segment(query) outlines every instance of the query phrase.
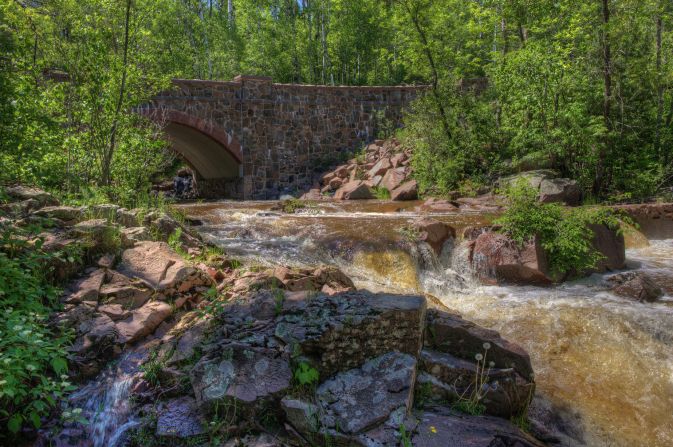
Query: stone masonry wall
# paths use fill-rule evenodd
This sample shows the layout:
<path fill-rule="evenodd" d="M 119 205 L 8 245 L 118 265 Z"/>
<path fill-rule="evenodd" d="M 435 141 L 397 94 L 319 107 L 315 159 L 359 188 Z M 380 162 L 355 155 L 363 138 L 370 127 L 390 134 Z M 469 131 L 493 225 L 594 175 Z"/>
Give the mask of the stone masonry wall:
<path fill-rule="evenodd" d="M 372 140 L 376 134 L 376 111 L 384 111 L 387 119 L 399 125 L 405 107 L 427 87 L 423 86 L 353 87 L 276 84 L 266 77 L 237 76 L 232 82 L 223 82 L 192 80 L 173 80 L 174 88 L 155 97 L 144 111 L 173 111 L 195 117 L 206 128 L 211 128 L 219 133 L 224 131 L 240 153 L 242 161 L 240 187 L 230 189 L 241 195 L 236 198 L 251 199 L 276 198 L 281 193 L 310 185 L 313 172 L 322 161 L 332 158 L 340 151 L 353 150 Z"/>

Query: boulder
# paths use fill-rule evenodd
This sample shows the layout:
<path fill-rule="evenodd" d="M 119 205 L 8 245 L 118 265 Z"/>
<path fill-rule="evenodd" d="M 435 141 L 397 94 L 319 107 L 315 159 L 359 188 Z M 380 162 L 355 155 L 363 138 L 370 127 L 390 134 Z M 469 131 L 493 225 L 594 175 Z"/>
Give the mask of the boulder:
<path fill-rule="evenodd" d="M 418 188 L 416 180 L 411 180 L 399 186 L 392 191 L 391 192 L 391 199 L 394 201 L 417 200 L 418 196 Z"/>
<path fill-rule="evenodd" d="M 447 224 L 432 218 L 426 217 L 414 221 L 413 226 L 418 232 L 420 241 L 423 241 L 429 244 L 437 255 L 441 253 L 443 245 L 447 240 L 455 238 L 455 229 Z"/>
<path fill-rule="evenodd" d="M 338 200 L 355 200 L 370 199 L 374 198 L 370 188 L 362 181 L 358 180 L 354 180 L 347 183 L 340 187 L 336 192 L 334 198 Z"/>
<path fill-rule="evenodd" d="M 263 407 L 271 401 L 279 400 L 282 394 L 290 388 L 292 379 L 292 372 L 287 359 L 242 346 L 231 346 L 222 357 L 211 359 L 203 358 L 195 365 L 190 374 L 192 386 L 198 403 L 201 408 L 210 409 L 219 404 L 233 404 L 241 408 L 252 416 L 259 411 L 263 411 Z"/>
<path fill-rule="evenodd" d="M 664 291 L 660 288 L 652 277 L 646 273 L 641 271 L 631 271 L 611 276 L 607 278 L 607 282 L 611 285 L 611 291 L 617 295 L 629 298 L 643 302 L 654 302 L 664 295 Z"/>
<path fill-rule="evenodd" d="M 576 181 L 566 178 L 559 178 L 558 173 L 552 170 L 542 169 L 525 172 L 512 176 L 500 179 L 499 182 L 500 187 L 505 187 L 513 185 L 522 179 L 526 180 L 530 186 L 538 192 L 539 200 L 544 203 L 564 203 L 571 206 L 580 205 L 582 197 L 582 192 Z"/>
<path fill-rule="evenodd" d="M 134 309 L 140 307 L 148 301 L 152 294 L 152 290 L 148 288 L 143 282 L 138 281 L 134 281 L 126 276 L 118 272 L 110 271 L 107 276 L 107 281 L 100 289 L 101 303 L 108 304 L 119 304 L 125 307 Z"/>
<path fill-rule="evenodd" d="M 413 388 L 416 375 L 416 360 L 413 356 L 396 352 L 390 352 L 366 362 L 359 368 L 337 374 L 334 378 L 326 381 L 318 387 L 316 394 L 321 411 L 321 425 L 323 429 L 336 429 L 340 432 L 349 435 L 361 434 L 376 425 L 385 422 L 393 411 L 403 408 L 405 413 L 410 409 L 413 399 Z"/>
<path fill-rule="evenodd" d="M 570 206 L 577 206 L 581 204 L 582 192 L 576 181 L 565 178 L 556 178 L 554 179 L 545 179 L 541 181 L 539 189 L 539 200 L 543 203 L 556 203 L 554 202 L 564 203 Z"/>
<path fill-rule="evenodd" d="M 391 163 L 394 168 L 396 168 L 402 166 L 402 163 L 407 159 L 407 155 L 406 154 L 402 152 L 403 153 L 398 153 L 394 155 L 391 159 Z"/>
<path fill-rule="evenodd" d="M 126 227 L 121 229 L 120 238 L 121 236 L 121 243 L 123 248 L 130 248 L 134 247 L 136 243 L 142 241 L 151 240 L 152 237 L 149 231 L 146 227 Z"/>
<path fill-rule="evenodd" d="M 131 343 L 152 333 L 172 312 L 171 306 L 167 303 L 155 301 L 146 304 L 140 308 L 132 311 L 130 316 L 124 320 L 117 322 L 116 325 L 119 335 L 118 339 L 119 343 Z"/>
<path fill-rule="evenodd" d="M 393 167 L 389 158 L 384 157 L 374 164 L 374 166 L 368 171 L 367 176 L 368 178 L 372 178 L 376 176 L 383 175 L 390 169 Z"/>
<path fill-rule="evenodd" d="M 143 210 L 140 209 L 128 210 L 124 208 L 119 208 L 116 213 L 116 221 L 124 227 L 139 227 L 142 223 L 140 218 L 143 214 Z"/>
<path fill-rule="evenodd" d="M 471 256 L 471 264 L 476 276 L 483 282 L 488 284 L 505 283 L 541 285 L 549 285 L 552 281 L 547 275 L 548 267 L 546 256 L 537 238 L 521 247 L 506 235 L 494 232 L 486 232 L 479 235 L 475 241 Z"/>
<path fill-rule="evenodd" d="M 402 184 L 406 178 L 406 172 L 405 168 L 396 168 L 394 169 L 390 169 L 384 174 L 380 185 L 386 189 L 391 192 L 396 188 Z"/>
<path fill-rule="evenodd" d="M 332 179 L 327 183 L 328 187 L 332 190 L 335 190 L 341 187 L 343 183 L 343 179 L 337 177 Z"/>
<path fill-rule="evenodd" d="M 93 271 L 83 278 L 77 281 L 69 287 L 69 292 L 63 301 L 67 304 L 79 304 L 84 301 L 98 301 L 99 292 L 107 274 L 101 268 Z"/>
<path fill-rule="evenodd" d="M 169 438 L 186 439 L 206 433 L 206 422 L 203 416 L 201 415 L 193 398 L 188 396 L 184 396 L 161 403 L 157 411 L 158 416 L 155 435 L 160 438 Z"/>
<path fill-rule="evenodd" d="M 416 356 L 420 352 L 426 305 L 426 300 L 419 296 L 376 294 L 363 291 L 342 293 L 334 296 L 320 296 L 298 303 L 290 303 L 276 320 L 274 336 L 289 345 L 295 345 L 297 352 L 309 356 L 322 377 L 328 377 L 337 372 L 359 367 L 368 360 L 391 351 L 396 351 Z M 302 317 L 298 319 L 295 314 L 300 311 Z"/>
<path fill-rule="evenodd" d="M 512 368 L 523 377 L 527 379 L 532 379 L 533 371 L 529 355 L 519 346 L 500 337 L 499 333 L 476 325 L 462 318 L 458 315 L 435 309 L 428 310 L 424 341 L 426 348 L 450 354 L 455 357 L 474 361 L 475 355 L 484 353 L 484 343 L 490 344 L 488 351 L 488 361 L 494 361 L 495 367 L 501 369 Z"/>
<path fill-rule="evenodd" d="M 410 445 L 417 447 L 443 447 L 450 446 L 473 447 L 544 447 L 541 443 L 524 433 L 507 420 L 485 416 L 471 416 L 460 414 L 444 408 L 439 407 L 418 414 L 419 422 L 411 438 Z"/>
<path fill-rule="evenodd" d="M 170 296 L 176 292 L 186 291 L 200 285 L 209 287 L 213 282 L 205 273 L 189 265 L 164 242 L 144 241 L 138 243 L 132 248 L 125 250 L 122 255 L 122 260 L 119 266 L 119 271 L 129 277 L 141 279 L 156 290 Z"/>
<path fill-rule="evenodd" d="M 591 242 L 592 248 L 598 252 L 602 257 L 591 271 L 586 273 L 596 272 L 600 273 L 622 269 L 626 267 L 625 244 L 624 237 L 622 233 L 603 224 L 590 224 L 589 227 L 593 233 L 593 237 Z"/>
<path fill-rule="evenodd" d="M 35 211 L 33 214 L 40 217 L 58 219 L 69 225 L 72 225 L 84 219 L 85 213 L 84 208 L 67 206 L 48 206 Z"/>
<path fill-rule="evenodd" d="M 419 376 L 418 383 L 427 390 L 431 390 L 429 398 L 434 401 L 445 401 L 454 402 L 472 396 L 475 391 L 475 378 L 479 377 L 483 384 L 479 390 L 481 397 L 478 402 L 484 406 L 486 414 L 507 418 L 520 414 L 527 408 L 534 393 L 535 385 L 530 379 L 524 379 L 512 368 L 486 367 L 491 360 L 488 354 L 488 350 L 482 350 L 484 358 L 479 366 L 474 362 L 474 358 L 470 361 L 458 358 L 446 353 L 425 349 L 420 355 L 420 368 L 427 373 Z"/>
<path fill-rule="evenodd" d="M 5 193 L 11 198 L 17 200 L 26 201 L 28 200 L 35 201 L 38 207 L 53 206 L 59 206 L 59 201 L 54 196 L 38 188 L 31 187 L 20 185 L 14 185 L 16 186 L 5 187 Z"/>

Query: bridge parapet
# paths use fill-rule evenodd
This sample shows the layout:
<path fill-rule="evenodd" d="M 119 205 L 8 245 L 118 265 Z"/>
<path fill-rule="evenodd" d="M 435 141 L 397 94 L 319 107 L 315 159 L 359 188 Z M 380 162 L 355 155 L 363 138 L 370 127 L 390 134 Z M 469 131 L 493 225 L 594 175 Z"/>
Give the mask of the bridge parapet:
<path fill-rule="evenodd" d="M 400 125 L 404 109 L 428 86 L 394 86 L 386 87 L 328 86 L 273 83 L 270 77 L 238 76 L 232 81 L 210 81 L 177 79 L 173 81 L 173 88 L 156 96 L 148 106 L 148 113 L 162 112 L 161 116 L 190 116 L 200 124 L 199 131 L 209 135 L 204 129 L 212 129 L 217 135 L 215 139 L 221 142 L 225 134 L 233 147 L 223 147 L 241 160 L 239 198 L 252 199 L 277 197 L 280 193 L 310 185 L 315 169 L 330 158 L 335 159 L 340 152 L 354 150 L 373 139 L 381 122 L 381 116 L 396 125 Z M 214 180 L 212 173 L 207 179 Z"/>

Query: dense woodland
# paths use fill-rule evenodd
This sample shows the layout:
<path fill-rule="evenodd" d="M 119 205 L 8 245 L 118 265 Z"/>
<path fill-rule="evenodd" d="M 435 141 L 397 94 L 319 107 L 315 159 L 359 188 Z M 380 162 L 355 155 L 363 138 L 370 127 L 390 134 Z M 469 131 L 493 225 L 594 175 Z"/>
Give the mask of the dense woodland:
<path fill-rule="evenodd" d="M 227 80 L 240 73 L 272 76 L 276 82 L 361 85 L 431 84 L 431 93 L 414 107 L 400 136 L 415 149 L 414 171 L 422 189 L 437 193 L 458 189 L 468 191 L 504 173 L 535 167 L 551 167 L 579 181 L 592 200 L 635 200 L 665 194 L 673 173 L 673 5 L 668 0 L 469 0 L 228 0 L 3 0 L 0 9 L 0 158 L 2 180 L 31 182 L 72 193 L 93 187 L 116 200 L 126 200 L 148 184 L 150 173 L 164 169 L 171 162 L 159 130 L 128 111 L 167 85 L 171 77 Z"/>

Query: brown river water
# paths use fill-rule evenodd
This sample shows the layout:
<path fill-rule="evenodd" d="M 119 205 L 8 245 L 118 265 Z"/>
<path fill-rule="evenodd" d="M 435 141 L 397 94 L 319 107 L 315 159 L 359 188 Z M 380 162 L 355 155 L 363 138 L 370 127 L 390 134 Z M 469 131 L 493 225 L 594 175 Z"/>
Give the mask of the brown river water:
<path fill-rule="evenodd" d="M 446 305 L 479 324 L 498 330 L 505 337 L 522 345 L 531 355 L 538 385 L 536 402 L 532 411 L 545 407 L 551 425 L 562 434 L 563 444 L 570 446 L 673 446 L 673 266 L 673 223 L 669 233 L 627 250 L 628 268 L 645 270 L 655 276 L 668 294 L 657 303 L 639 303 L 610 294 L 601 275 L 549 288 L 509 286 L 485 287 L 473 282 L 465 254 L 458 248 L 446 245 L 440 258 L 423 246 L 408 242 L 400 229 L 419 216 L 413 210 L 417 203 L 367 202 L 324 202 L 300 213 L 289 215 L 271 211 L 276 202 L 223 202 L 179 205 L 190 218 L 200 219 L 204 224 L 197 228 L 206 238 L 224 248 L 229 255 L 246 261 L 267 264 L 305 265 L 334 264 L 352 277 L 358 287 L 376 291 L 428 293 L 438 298 Z M 487 223 L 493 216 L 457 213 L 431 215 L 457 228 Z"/>

